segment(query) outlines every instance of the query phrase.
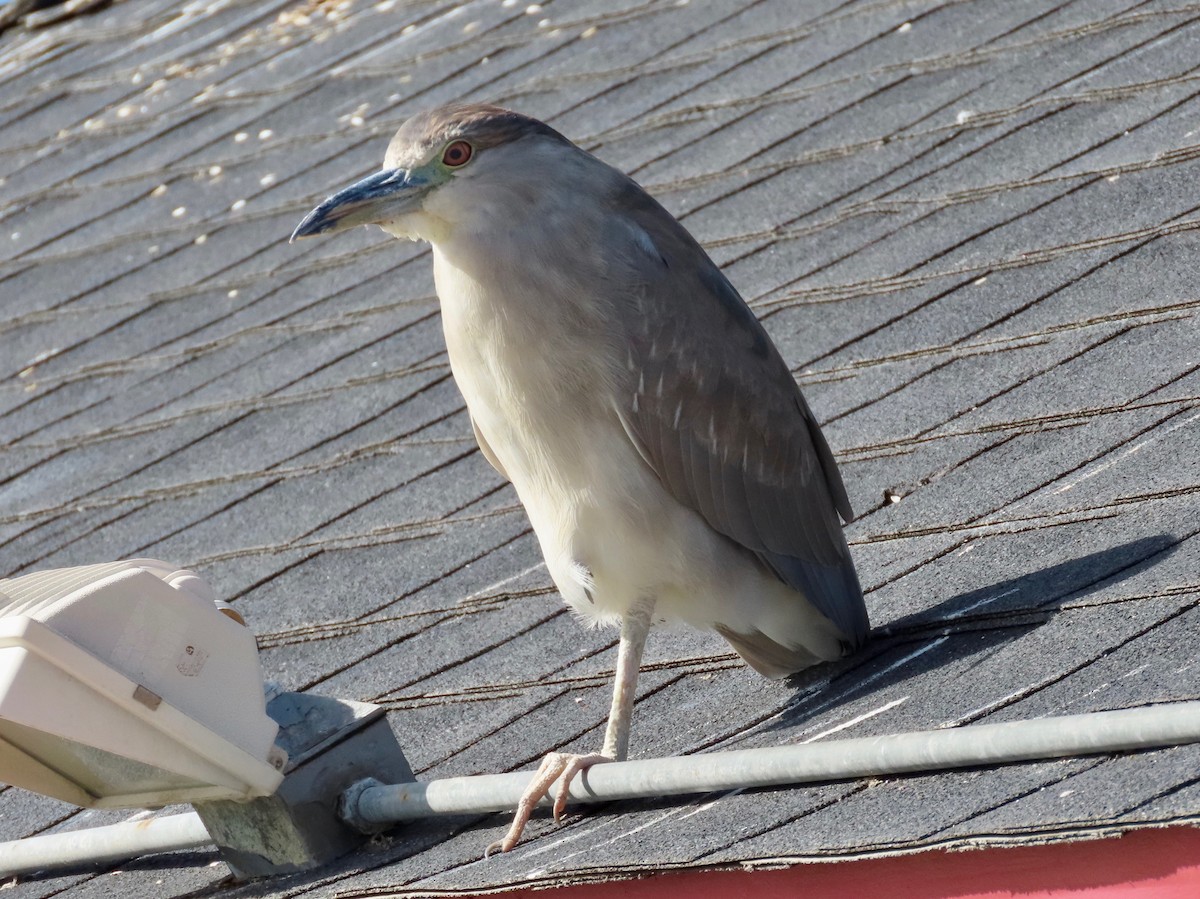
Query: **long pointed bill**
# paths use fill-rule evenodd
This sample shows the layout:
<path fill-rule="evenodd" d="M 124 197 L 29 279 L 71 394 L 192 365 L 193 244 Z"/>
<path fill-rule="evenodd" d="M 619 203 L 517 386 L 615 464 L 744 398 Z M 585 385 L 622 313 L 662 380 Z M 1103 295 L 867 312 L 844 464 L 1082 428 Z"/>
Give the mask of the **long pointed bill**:
<path fill-rule="evenodd" d="M 314 235 L 336 233 L 360 225 L 391 221 L 420 208 L 423 198 L 434 185 L 419 173 L 400 169 L 391 169 L 372 174 L 328 198 L 308 214 L 296 228 L 291 237 L 291 241 Z"/>

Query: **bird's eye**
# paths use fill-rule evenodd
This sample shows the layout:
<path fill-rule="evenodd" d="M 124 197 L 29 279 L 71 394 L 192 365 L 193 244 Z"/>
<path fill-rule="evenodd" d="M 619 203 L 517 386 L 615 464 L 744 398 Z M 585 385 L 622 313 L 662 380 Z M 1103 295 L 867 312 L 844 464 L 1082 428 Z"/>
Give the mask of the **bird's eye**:
<path fill-rule="evenodd" d="M 465 141 L 461 140 L 457 140 L 450 143 L 443 152 L 442 161 L 446 166 L 453 167 L 460 167 L 466 164 L 472 157 L 473 153 L 473 149 L 471 145 Z"/>

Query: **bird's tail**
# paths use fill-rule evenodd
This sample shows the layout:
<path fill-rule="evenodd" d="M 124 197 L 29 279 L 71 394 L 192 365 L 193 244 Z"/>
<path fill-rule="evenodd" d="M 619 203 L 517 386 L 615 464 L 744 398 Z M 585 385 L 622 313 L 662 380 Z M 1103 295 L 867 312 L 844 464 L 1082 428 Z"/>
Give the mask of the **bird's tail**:
<path fill-rule="evenodd" d="M 717 625 L 716 630 L 753 669 L 767 678 L 776 680 L 784 678 L 821 662 L 840 657 L 841 650 L 826 656 L 818 655 L 806 646 L 787 647 L 757 630 L 747 634 L 737 633 L 722 625 Z"/>

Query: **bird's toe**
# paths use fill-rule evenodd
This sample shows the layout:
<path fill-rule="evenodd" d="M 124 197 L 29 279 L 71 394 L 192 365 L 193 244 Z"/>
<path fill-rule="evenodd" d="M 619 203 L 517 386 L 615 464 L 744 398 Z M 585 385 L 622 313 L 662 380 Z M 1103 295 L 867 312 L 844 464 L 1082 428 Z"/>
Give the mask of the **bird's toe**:
<path fill-rule="evenodd" d="M 569 798 L 571 783 L 576 776 L 594 765 L 612 761 L 612 759 L 602 754 L 595 753 L 587 755 L 570 755 L 564 757 L 567 761 L 559 777 L 559 782 L 553 807 L 553 816 L 556 823 L 560 822 Z"/>
<path fill-rule="evenodd" d="M 555 822 L 560 821 L 569 797 L 570 783 L 581 772 L 596 764 L 613 760 L 599 753 L 585 755 L 558 753 L 552 753 L 546 755 L 520 799 L 510 828 L 503 838 L 488 845 L 484 854 L 485 859 L 495 852 L 508 852 L 517 845 L 534 809 L 550 792 L 556 781 L 560 782 L 554 800 L 553 811 Z"/>

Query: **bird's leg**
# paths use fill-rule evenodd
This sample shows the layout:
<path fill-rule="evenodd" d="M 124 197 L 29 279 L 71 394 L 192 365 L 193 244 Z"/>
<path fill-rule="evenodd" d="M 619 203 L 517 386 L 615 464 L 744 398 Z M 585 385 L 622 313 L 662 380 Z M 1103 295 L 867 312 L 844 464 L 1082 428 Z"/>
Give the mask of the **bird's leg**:
<path fill-rule="evenodd" d="M 606 731 L 602 754 L 610 760 L 623 761 L 627 758 L 632 713 L 642 656 L 655 604 L 654 597 L 649 597 L 638 601 L 622 618 L 613 696 Z"/>
<path fill-rule="evenodd" d="M 516 845 L 535 807 L 550 791 L 557 779 L 559 783 L 553 808 L 555 821 L 560 820 L 568 799 L 570 784 L 577 774 L 596 764 L 612 761 L 623 761 L 627 758 L 632 714 L 640 665 L 655 603 L 654 597 L 638 601 L 622 618 L 614 689 L 603 748 L 600 753 L 584 755 L 551 752 L 545 757 L 520 800 L 511 826 L 504 838 L 489 845 L 485 851 L 485 857 L 495 851 L 507 852 Z"/>

